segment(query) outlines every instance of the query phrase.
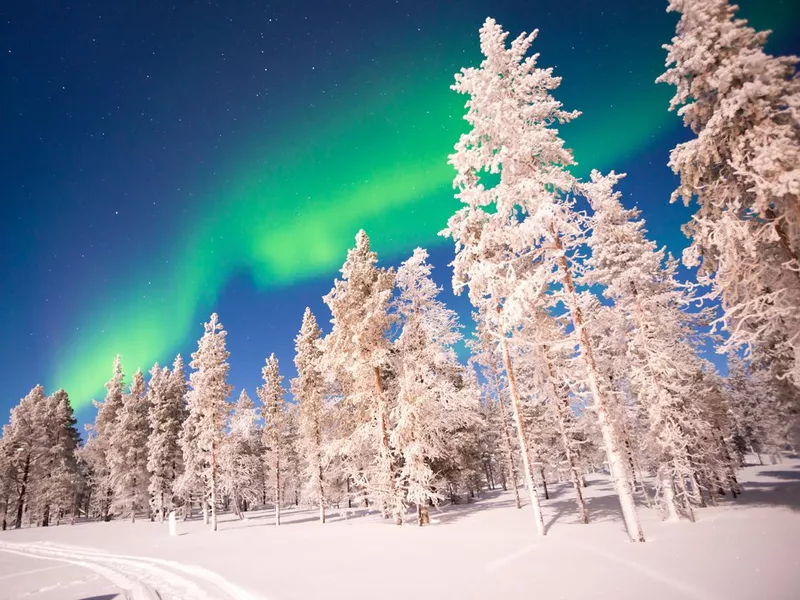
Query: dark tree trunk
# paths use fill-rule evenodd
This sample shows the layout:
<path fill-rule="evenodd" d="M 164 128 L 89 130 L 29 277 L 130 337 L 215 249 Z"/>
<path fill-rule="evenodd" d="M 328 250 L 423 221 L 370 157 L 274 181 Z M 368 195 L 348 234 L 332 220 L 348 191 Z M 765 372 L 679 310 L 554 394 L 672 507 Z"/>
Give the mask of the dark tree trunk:
<path fill-rule="evenodd" d="M 27 487 L 30 465 L 30 453 L 26 458 L 25 467 L 23 473 L 22 485 L 21 486 L 17 502 L 17 511 L 15 525 L 15 529 L 21 528 L 24 504 L 25 504 Z"/>
<path fill-rule="evenodd" d="M 545 499 L 549 499 L 549 495 L 544 469 L 542 469 L 544 468 L 540 469 L 540 474 L 542 479 L 543 489 Z"/>

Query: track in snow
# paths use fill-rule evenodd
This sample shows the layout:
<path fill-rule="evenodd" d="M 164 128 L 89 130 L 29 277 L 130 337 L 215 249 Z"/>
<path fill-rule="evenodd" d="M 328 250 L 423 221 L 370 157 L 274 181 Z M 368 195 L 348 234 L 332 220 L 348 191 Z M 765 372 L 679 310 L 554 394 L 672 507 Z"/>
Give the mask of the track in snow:
<path fill-rule="evenodd" d="M 96 572 L 124 591 L 127 600 L 265 600 L 227 581 L 217 573 L 204 568 L 156 558 L 114 554 L 79 547 L 53 544 L 48 542 L 34 543 L 16 543 L 0 542 L 0 551 L 29 557 L 60 561 L 81 566 Z"/>

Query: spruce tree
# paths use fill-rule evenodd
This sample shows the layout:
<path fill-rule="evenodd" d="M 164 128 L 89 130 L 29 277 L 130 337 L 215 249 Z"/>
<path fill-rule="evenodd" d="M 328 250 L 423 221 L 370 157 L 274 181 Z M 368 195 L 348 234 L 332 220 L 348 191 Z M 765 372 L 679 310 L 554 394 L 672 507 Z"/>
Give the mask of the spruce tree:
<path fill-rule="evenodd" d="M 229 354 L 226 348 L 226 331 L 219 321 L 217 313 L 212 313 L 209 322 L 204 324 L 205 333 L 198 342 L 198 349 L 192 356 L 191 366 L 194 370 L 189 377 L 190 392 L 189 409 L 196 435 L 196 448 L 198 456 L 190 460 L 198 460 L 206 486 L 205 499 L 210 505 L 212 530 L 217 532 L 217 505 L 219 454 L 225 437 L 225 427 L 230 407 L 227 399 L 231 392 L 231 387 L 227 382 L 229 370 L 228 358 Z"/>
<path fill-rule="evenodd" d="M 318 506 L 320 523 L 325 523 L 326 497 L 323 428 L 325 410 L 324 397 L 324 377 L 321 371 L 322 351 L 321 344 L 322 336 L 315 317 L 309 308 L 305 309 L 300 331 L 295 339 L 295 365 L 298 375 L 291 382 L 292 394 L 299 407 L 299 451 L 305 458 L 305 469 L 303 475 L 307 490 L 307 494 Z"/>
<path fill-rule="evenodd" d="M 394 284 L 394 271 L 377 266 L 377 254 L 371 250 L 368 235 L 362 230 L 356 235 L 356 246 L 348 251 L 347 258 L 341 270 L 342 280 L 335 280 L 334 287 L 323 299 L 332 313 L 332 329 L 324 343 L 324 355 L 328 370 L 336 374 L 341 388 L 346 391 L 347 407 L 358 421 L 352 431 L 347 434 L 346 446 L 340 452 L 348 457 L 351 479 L 360 481 L 379 503 L 384 516 L 393 515 L 397 524 L 403 523 L 402 503 L 395 485 L 395 457 L 390 444 L 391 428 L 390 418 L 391 396 L 385 382 L 389 371 L 391 346 L 388 335 L 392 320 L 388 310 Z"/>
<path fill-rule="evenodd" d="M 287 426 L 286 419 L 285 391 L 282 385 L 283 377 L 280 373 L 278 359 L 273 354 L 266 360 L 266 364 L 262 369 L 263 385 L 258 388 L 258 394 L 262 404 L 264 427 L 263 441 L 264 445 L 269 477 L 272 485 L 272 497 L 275 507 L 275 524 L 280 526 L 282 495 L 282 483 L 281 478 L 286 470 L 286 450 L 285 439 Z"/>
<path fill-rule="evenodd" d="M 111 482 L 114 490 L 114 505 L 120 515 L 128 514 L 134 523 L 138 511 L 148 508 L 147 493 L 149 478 L 147 470 L 148 454 L 148 439 L 150 435 L 148 396 L 143 375 L 140 369 L 133 374 L 129 392 L 123 395 L 123 403 L 118 413 L 107 456 Z"/>

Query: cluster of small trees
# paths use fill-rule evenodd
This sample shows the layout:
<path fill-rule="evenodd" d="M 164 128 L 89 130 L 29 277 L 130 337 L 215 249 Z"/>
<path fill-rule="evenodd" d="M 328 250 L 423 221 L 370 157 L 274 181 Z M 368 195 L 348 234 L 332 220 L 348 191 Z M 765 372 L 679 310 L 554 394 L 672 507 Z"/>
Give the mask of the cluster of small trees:
<path fill-rule="evenodd" d="M 699 210 L 685 230 L 693 238 L 683 262 L 701 265 L 699 285 L 679 281 L 677 261 L 649 239 L 638 210 L 625 208 L 616 187 L 623 174 L 592 172 L 589 181 L 580 181 L 570 172 L 575 161 L 554 126 L 577 118 L 551 95 L 561 81 L 527 54 L 536 34 L 519 36 L 507 47 L 507 34 L 490 18 L 479 32 L 484 62 L 457 75 L 453 90 L 468 95 L 466 119 L 470 126 L 450 157 L 461 207 L 442 233 L 455 241 L 454 290 L 468 290 L 475 327 L 465 365 L 454 350 L 463 338 L 456 314 L 440 301 L 425 249 L 418 249 L 396 270 L 380 266 L 366 233 L 359 232 L 331 292 L 323 298 L 333 317 L 327 335 L 307 308 L 295 343 L 297 375 L 286 390 L 276 357 L 266 359 L 257 407 L 245 391 L 231 404 L 225 332 L 214 313 L 192 358 L 188 387 L 180 356 L 171 370 L 154 365 L 148 383 L 138 370 L 126 391 L 119 357 L 83 449 L 63 390 L 48 398 L 38 386 L 14 409 L 0 446 L 0 497 L 5 515 L 41 523 L 79 511 L 99 518 L 148 516 L 159 519 L 179 508 L 187 518 L 198 505 L 216 530 L 218 508 L 241 514 L 252 506 L 271 504 L 279 525 L 282 504 L 315 506 L 323 523 L 329 506 L 372 506 L 400 525 L 413 505 L 419 525 L 430 522 L 429 506 L 500 486 L 513 489 L 519 507 L 518 479 L 522 476 L 539 534 L 545 534 L 539 499 L 553 480 L 570 482 L 581 523 L 591 519 L 582 491 L 585 473 L 606 469 L 614 483 L 630 540 L 644 541 L 635 504 L 658 505 L 667 517 L 694 519 L 695 509 L 741 491 L 735 475 L 747 452 L 776 461 L 790 445 L 797 412 L 800 323 L 798 92 L 794 58 L 774 58 L 762 52 L 765 35 L 752 32 L 724 0 L 672 0 L 669 8 L 683 13 L 662 79 L 679 88 L 673 103 L 698 137 L 675 148 L 670 163 L 682 180 L 676 196 L 696 200 Z M 729 376 L 723 378 L 702 355 L 703 345 L 716 342 L 719 327 L 728 331 L 721 348 L 729 353 Z"/>

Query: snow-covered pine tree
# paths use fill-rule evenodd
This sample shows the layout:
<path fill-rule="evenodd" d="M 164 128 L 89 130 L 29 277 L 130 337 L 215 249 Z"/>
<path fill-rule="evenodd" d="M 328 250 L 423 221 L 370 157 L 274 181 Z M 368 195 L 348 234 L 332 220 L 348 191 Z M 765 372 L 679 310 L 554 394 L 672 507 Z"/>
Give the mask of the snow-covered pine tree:
<path fill-rule="evenodd" d="M 150 507 L 158 520 L 163 521 L 167 514 L 175 508 L 173 487 L 182 467 L 182 455 L 179 443 L 182 426 L 185 418 L 185 379 L 182 360 L 179 354 L 175 360 L 173 372 L 165 367 L 161 369 L 156 362 L 151 370 L 148 392 L 150 435 L 148 441 L 148 460 L 147 467 L 150 477 L 148 489 L 150 498 Z"/>
<path fill-rule="evenodd" d="M 432 268 L 427 261 L 427 251 L 418 247 L 397 271 L 396 282 L 399 293 L 393 307 L 400 327 L 400 333 L 393 346 L 396 359 L 398 397 L 393 413 L 394 428 L 391 434 L 391 444 L 403 462 L 398 478 L 399 488 L 404 492 L 408 502 L 416 504 L 419 526 L 429 524 L 428 502 L 437 503 L 441 497 L 434 489 L 435 477 L 430 461 L 448 456 L 450 436 L 453 431 L 466 427 L 477 420 L 476 405 L 458 386 L 463 386 L 463 371 L 453 347 L 461 338 L 457 316 L 438 299 L 440 290 L 430 277 Z"/>
<path fill-rule="evenodd" d="M 205 333 L 198 342 L 198 349 L 192 356 L 191 368 L 195 370 L 189 376 L 190 389 L 188 402 L 189 414 L 187 424 L 192 428 L 182 440 L 182 445 L 187 473 L 191 467 L 192 472 L 187 479 L 191 478 L 199 472 L 206 485 L 203 501 L 210 503 L 212 531 L 217 531 L 217 504 L 219 455 L 225 436 L 225 427 L 230 408 L 227 399 L 231 392 L 231 387 L 227 382 L 229 367 L 227 360 L 229 356 L 226 346 L 226 332 L 216 313 L 212 313 L 209 322 L 204 324 Z M 187 456 L 187 449 L 189 453 L 196 451 L 196 456 Z"/>
<path fill-rule="evenodd" d="M 300 454 L 305 457 L 305 469 L 303 475 L 306 488 L 306 495 L 318 505 L 320 523 L 325 523 L 326 517 L 325 477 L 324 444 L 322 427 L 325 409 L 324 396 L 324 378 L 321 371 L 322 353 L 321 345 L 322 335 L 315 317 L 309 308 L 305 309 L 300 331 L 295 339 L 295 356 L 294 361 L 298 375 L 291 382 L 291 391 L 299 407 L 299 433 L 298 444 Z"/>
<path fill-rule="evenodd" d="M 298 445 L 299 433 L 299 408 L 296 403 L 285 402 L 285 420 L 284 435 L 282 444 L 284 449 L 282 462 L 284 471 L 281 481 L 281 498 L 296 507 L 300 505 L 301 491 L 303 486 L 301 473 L 303 469 L 303 458 L 300 454 Z"/>
<path fill-rule="evenodd" d="M 181 469 L 173 484 L 173 494 L 181 505 L 184 521 L 191 516 L 194 502 L 198 501 L 201 505 L 205 516 L 207 516 L 206 487 L 204 476 L 206 472 L 205 456 L 201 453 L 198 445 L 199 441 L 199 427 L 201 414 L 194 394 L 188 393 L 182 358 L 178 354 L 173 370 L 172 376 L 173 396 L 183 398 L 184 410 L 184 418 L 178 440 L 178 445 L 180 449 Z"/>
<path fill-rule="evenodd" d="M 9 481 L 9 503 L 12 507 L 15 523 L 14 528 L 22 527 L 24 514 L 28 506 L 35 504 L 38 500 L 33 495 L 46 468 L 48 451 L 48 437 L 44 419 L 47 402 L 42 385 L 37 385 L 12 409 L 9 424 L 4 427 L 4 445 L 9 457 L 7 466 Z"/>
<path fill-rule="evenodd" d="M 263 485 L 263 446 L 260 439 L 260 432 L 257 424 L 258 412 L 255 405 L 246 392 L 242 390 L 230 416 L 228 424 L 228 434 L 222 447 L 219 472 L 219 485 L 221 493 L 230 499 L 234 512 L 240 519 L 244 519 L 243 512 L 247 507 L 258 503 L 262 495 Z"/>
<path fill-rule="evenodd" d="M 699 452 L 707 458 L 696 466 L 698 485 L 707 490 L 712 500 L 715 495 L 724 495 L 728 490 L 735 499 L 741 491 L 736 475 L 737 464 L 735 445 L 735 422 L 726 393 L 724 382 L 713 364 L 706 360 L 701 359 L 695 377 L 692 393 L 701 400 L 696 404 L 701 413 L 701 418 L 706 425 L 701 436 L 702 447 Z"/>
<path fill-rule="evenodd" d="M 103 402 L 93 402 L 97 410 L 94 425 L 87 426 L 88 436 L 87 443 L 80 453 L 90 468 L 90 479 L 92 490 L 92 499 L 96 510 L 102 520 L 106 521 L 110 520 L 114 489 L 111 479 L 107 456 L 115 426 L 118 413 L 121 409 L 123 400 L 124 375 L 121 363 L 121 358 L 118 354 L 114 359 L 112 377 L 105 385 L 107 392 Z"/>
<path fill-rule="evenodd" d="M 666 72 L 656 80 L 677 87 L 670 105 L 697 136 L 672 150 L 669 166 L 680 176 L 680 185 L 671 198 L 689 204 L 695 199 L 697 210 L 683 231 L 692 239 L 682 258 L 686 266 L 700 265 L 698 279 L 711 285 L 713 295 L 719 299 L 723 310 L 722 323 L 730 335 L 725 348 L 743 345 L 751 349 L 764 350 L 763 340 L 783 338 L 767 359 L 786 361 L 786 373 L 800 386 L 800 169 L 800 79 L 796 75 L 797 56 L 774 57 L 763 51 L 769 32 L 757 32 L 736 16 L 738 8 L 725 0 L 670 0 L 668 10 L 681 13 L 676 36 L 664 48 L 668 51 Z"/>
<path fill-rule="evenodd" d="M 263 439 L 265 454 L 272 491 L 272 497 L 275 507 L 275 524 L 280 526 L 281 508 L 282 499 L 281 494 L 282 486 L 281 477 L 286 469 L 284 462 L 285 456 L 286 410 L 285 391 L 282 385 L 283 376 L 279 373 L 279 361 L 272 353 L 261 370 L 264 384 L 258 388 L 258 395 L 262 403 L 263 418 L 264 422 Z"/>
<path fill-rule="evenodd" d="M 150 434 L 148 397 L 144 377 L 140 369 L 133 374 L 129 392 L 123 395 L 123 402 L 118 414 L 107 454 L 110 478 L 114 491 L 114 511 L 122 516 L 128 514 L 134 523 L 137 512 L 149 507 L 147 492 L 149 480 L 147 469 L 148 453 L 148 440 Z"/>
<path fill-rule="evenodd" d="M 473 129 L 462 136 L 449 160 L 458 173 L 453 183 L 464 206 L 449 221 L 444 234 L 455 239 L 454 286 L 457 293 L 467 285 L 474 306 L 492 303 L 485 315 L 496 312 L 495 330 L 500 339 L 520 438 L 524 444 L 524 429 L 518 409 L 519 393 L 510 363 L 507 338 L 523 323 L 527 309 L 551 307 L 554 298 L 563 303 L 573 324 L 590 391 L 616 489 L 630 540 L 644 541 L 628 479 L 627 468 L 613 424 L 612 396 L 601 379 L 573 277 L 580 266 L 572 257 L 583 241 L 587 225 L 584 216 L 574 208 L 575 180 L 568 170 L 575 162 L 552 124 L 572 121 L 578 113 L 565 111 L 550 93 L 560 82 L 549 69 L 538 68 L 537 55 L 525 57 L 536 34 L 518 36 L 507 49 L 505 41 L 508 35 L 493 19 L 488 19 L 481 29 L 481 48 L 485 58 L 479 68 L 469 68 L 456 75 L 455 91 L 469 95 L 466 119 Z M 523 450 L 523 463 L 530 488 L 533 492 L 533 478 Z M 536 510 L 537 531 L 545 533 L 540 511 Z M 488 181 L 481 181 L 482 170 L 490 174 Z M 538 509 L 538 500 L 533 496 L 532 505 Z M 498 176 L 495 186 L 486 183 Z"/>
<path fill-rule="evenodd" d="M 740 462 L 744 465 L 744 453 L 752 453 L 763 466 L 762 454 L 767 454 L 774 463 L 784 442 L 782 424 L 786 422 L 788 415 L 782 415 L 778 405 L 775 401 L 774 392 L 768 372 L 755 370 L 737 355 L 731 353 L 728 357 L 728 375 L 725 380 L 727 397 L 731 407 L 736 438 L 736 446 L 740 456 Z"/>
<path fill-rule="evenodd" d="M 348 388 L 347 401 L 353 404 L 352 409 L 362 418 L 340 452 L 350 457 L 350 465 L 356 467 L 350 477 L 360 482 L 375 496 L 385 517 L 391 512 L 398 524 L 402 523 L 402 503 L 395 487 L 394 457 L 390 444 L 391 431 L 389 397 L 385 379 L 390 361 L 390 343 L 388 333 L 392 320 L 388 310 L 394 284 L 394 271 L 377 266 L 377 254 L 371 250 L 369 238 L 363 230 L 356 235 L 356 246 L 348 251 L 347 258 L 341 270 L 343 279 L 335 281 L 333 288 L 323 299 L 332 313 L 332 331 L 324 340 L 324 355 L 328 370 L 338 374 L 340 386 Z M 369 464 L 357 457 L 370 446 L 375 450 Z M 340 381 L 342 375 L 350 378 L 349 382 Z"/>
<path fill-rule="evenodd" d="M 623 321 L 627 340 L 625 367 L 627 380 L 647 416 L 648 426 L 646 445 L 658 476 L 658 484 L 667 514 L 673 519 L 680 517 L 675 498 L 682 498 L 688 514 L 691 510 L 685 490 L 694 473 L 693 463 L 702 462 L 706 457 L 691 453 L 705 427 L 694 399 L 694 376 L 699 366 L 695 348 L 701 342 L 699 324 L 708 317 L 706 311 L 691 313 L 687 310 L 693 299 L 691 289 L 676 280 L 677 263 L 646 237 L 645 222 L 640 219 L 638 210 L 624 208 L 614 187 L 622 176 L 612 173 L 604 177 L 594 170 L 585 190 L 594 211 L 591 234 L 587 242 L 593 254 L 586 262 L 584 282 L 603 286 L 603 294 L 614 302 L 616 312 Z"/>
<path fill-rule="evenodd" d="M 76 425 L 76 420 L 66 392 L 61 388 L 46 399 L 46 416 L 45 431 L 47 438 L 46 456 L 43 457 L 43 476 L 38 486 L 37 503 L 41 508 L 41 524 L 46 527 L 54 518 L 57 524 L 68 513 L 74 518 L 76 498 L 80 483 L 76 453 L 81 441 Z"/>

